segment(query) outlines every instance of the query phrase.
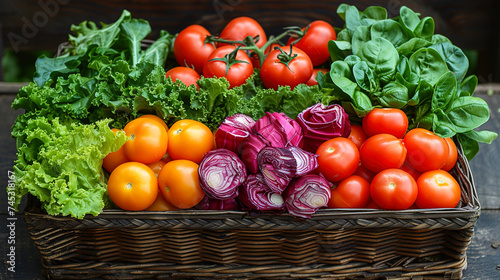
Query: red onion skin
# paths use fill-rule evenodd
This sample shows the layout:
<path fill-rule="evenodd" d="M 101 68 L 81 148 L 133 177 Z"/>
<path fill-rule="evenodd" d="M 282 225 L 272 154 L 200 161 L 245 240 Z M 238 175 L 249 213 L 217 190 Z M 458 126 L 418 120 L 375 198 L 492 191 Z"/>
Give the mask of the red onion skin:
<path fill-rule="evenodd" d="M 284 148 L 270 147 L 265 147 L 259 152 L 257 160 L 259 166 L 259 170 L 263 173 L 266 184 L 270 187 L 272 191 L 281 195 L 296 173 L 297 163 L 291 151 Z M 276 178 L 276 183 L 274 182 L 273 178 Z"/>
<path fill-rule="evenodd" d="M 225 200 L 235 198 L 238 194 L 238 187 L 247 179 L 247 171 L 243 162 L 234 152 L 226 149 L 216 149 L 206 153 L 201 161 L 198 169 L 200 185 L 207 196 L 221 200 Z M 209 178 L 210 171 L 220 170 L 227 171 L 226 177 L 221 180 L 224 188 L 215 189 L 210 186 Z"/>
<path fill-rule="evenodd" d="M 250 174 L 244 184 L 240 186 L 240 189 L 238 197 L 239 201 L 243 204 L 243 209 L 247 210 L 266 211 L 271 211 L 277 213 L 284 211 L 285 205 L 283 201 L 281 205 L 274 204 L 270 199 L 273 194 L 276 195 L 266 184 L 262 174 L 258 173 L 256 174 Z"/>
<path fill-rule="evenodd" d="M 226 118 L 220 126 L 215 133 L 215 140 L 217 148 L 224 148 L 236 153 L 236 154 L 240 154 L 239 148 L 241 144 L 247 137 L 255 132 L 254 128 L 255 122 L 252 118 L 246 115 L 242 114 L 236 114 Z"/>
<path fill-rule="evenodd" d="M 304 141 L 304 150 L 315 153 L 318 147 L 325 141 L 337 137 L 348 137 L 350 133 L 350 124 L 349 117 L 341 105 L 333 104 L 328 106 L 318 103 L 300 112 L 296 119 L 302 128 Z"/>
<path fill-rule="evenodd" d="M 319 175 L 309 174 L 294 179 L 286 189 L 283 196 L 285 200 L 286 208 L 291 215 L 302 218 L 310 218 L 318 209 L 326 206 L 331 197 L 331 192 L 330 183 L 323 177 Z M 324 205 L 315 205 L 314 207 L 305 203 L 301 200 L 305 199 L 313 194 L 315 194 L 310 192 L 315 192 L 323 197 L 324 201 Z"/>

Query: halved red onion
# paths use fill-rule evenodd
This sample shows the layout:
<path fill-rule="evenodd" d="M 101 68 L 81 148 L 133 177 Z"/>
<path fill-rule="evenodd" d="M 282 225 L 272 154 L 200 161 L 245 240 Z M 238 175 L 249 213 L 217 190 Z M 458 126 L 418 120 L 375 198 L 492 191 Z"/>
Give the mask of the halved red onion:
<path fill-rule="evenodd" d="M 238 187 L 246 180 L 247 174 L 246 167 L 239 157 L 232 151 L 225 149 L 216 149 L 206 153 L 199 165 L 198 169 L 200 184 L 205 194 L 212 198 L 223 200 L 234 198 L 238 195 Z"/>
<path fill-rule="evenodd" d="M 264 147 L 258 154 L 257 159 L 260 170 L 266 183 L 274 193 L 282 194 L 282 193 L 296 173 L 297 163 L 291 151 L 285 148 L 271 147 Z"/>
<path fill-rule="evenodd" d="M 238 154 L 240 152 L 238 149 L 243 141 L 251 134 L 255 131 L 253 129 L 255 122 L 251 117 L 244 114 L 236 114 L 225 118 L 225 119 L 215 133 L 215 140 L 217 148 L 222 148 L 227 149 Z"/>
<path fill-rule="evenodd" d="M 320 208 L 327 206 L 331 196 L 331 191 L 329 183 L 324 177 L 313 174 L 309 174 L 294 179 L 283 194 L 285 201 L 286 208 L 291 215 L 304 218 L 309 218 Z"/>
<path fill-rule="evenodd" d="M 296 146 L 291 146 L 286 148 L 290 151 L 291 151 L 297 163 L 297 168 L 295 176 L 302 176 L 307 174 L 313 171 L 317 168 L 318 168 L 318 163 L 317 159 L 319 155 L 303 150 L 303 149 Z"/>
<path fill-rule="evenodd" d="M 247 179 L 240 187 L 238 198 L 243 205 L 252 210 L 265 211 L 278 211 L 284 209 L 284 202 L 283 197 L 279 194 L 273 192 L 266 183 L 262 174 L 259 173 L 255 174 L 250 174 Z"/>

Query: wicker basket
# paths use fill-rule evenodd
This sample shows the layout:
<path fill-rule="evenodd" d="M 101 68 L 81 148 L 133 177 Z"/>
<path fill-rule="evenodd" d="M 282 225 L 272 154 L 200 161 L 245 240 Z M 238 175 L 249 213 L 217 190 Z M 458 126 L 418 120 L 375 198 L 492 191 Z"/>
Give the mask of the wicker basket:
<path fill-rule="evenodd" d="M 258 278 L 266 279 L 277 278 L 394 279 L 460 279 L 466 264 L 466 251 L 474 232 L 474 226 L 480 214 L 480 208 L 470 168 L 463 154 L 459 150 L 459 160 L 452 172 L 459 182 L 462 189 L 462 198 L 459 207 L 451 209 L 416 209 L 401 211 L 393 211 L 362 209 L 322 209 L 309 219 L 299 219 L 289 215 L 252 215 L 238 211 L 203 211 L 187 210 L 167 212 L 130 212 L 115 210 L 107 210 L 95 217 L 89 215 L 82 219 L 48 215 L 42 212 L 38 201 L 30 196 L 24 217 L 32 238 L 40 251 L 45 275 L 52 279 L 119 279 L 226 278 L 235 279 Z"/>

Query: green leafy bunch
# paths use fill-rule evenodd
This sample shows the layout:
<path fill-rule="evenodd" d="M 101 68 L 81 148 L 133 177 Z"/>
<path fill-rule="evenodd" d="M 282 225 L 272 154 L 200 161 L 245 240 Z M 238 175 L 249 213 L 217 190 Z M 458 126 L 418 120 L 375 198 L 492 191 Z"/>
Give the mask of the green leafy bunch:
<path fill-rule="evenodd" d="M 474 75 L 467 76 L 469 62 L 464 52 L 443 35 L 435 34 L 434 20 L 430 17 L 419 18 L 421 16 L 405 6 L 401 7 L 399 16 L 388 19 L 386 10 L 378 6 L 371 6 L 362 11 L 351 5 L 341 4 L 336 11 L 345 22 L 345 27 L 338 31 L 337 41 L 330 41 L 328 45 L 332 60 L 331 69 L 327 75 L 319 75 L 318 80 L 321 88 L 330 92 L 329 101 L 340 102 L 354 115 L 362 119 L 373 107 L 388 107 L 401 109 L 409 116 L 410 128 L 419 127 L 431 130 L 442 137 L 457 137 L 461 143 L 467 158 L 472 159 L 479 149 L 478 142 L 491 143 L 498 135 L 490 131 L 478 131 L 474 130 L 487 121 L 490 115 L 488 104 L 481 98 L 473 96 L 478 80 Z"/>

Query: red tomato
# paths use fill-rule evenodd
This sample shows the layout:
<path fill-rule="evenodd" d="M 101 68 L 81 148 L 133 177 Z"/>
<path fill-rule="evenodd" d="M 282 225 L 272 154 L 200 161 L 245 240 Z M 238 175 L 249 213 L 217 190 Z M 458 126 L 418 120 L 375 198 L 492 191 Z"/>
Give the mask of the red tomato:
<path fill-rule="evenodd" d="M 400 169 L 410 174 L 416 181 L 422 173 L 418 171 L 415 169 L 405 161 L 405 162 L 401 167 Z"/>
<path fill-rule="evenodd" d="M 372 202 L 374 201 L 370 199 L 368 202 L 363 208 L 370 209 L 380 209 L 380 207 L 374 202 Z"/>
<path fill-rule="evenodd" d="M 349 139 L 342 137 L 338 137 L 326 141 L 317 149 L 316 153 L 318 156 L 317 161 L 318 159 L 319 170 L 329 181 L 338 182 L 346 178 L 354 173 L 358 167 L 360 157 L 359 152 L 355 144 Z"/>
<path fill-rule="evenodd" d="M 306 83 L 307 85 L 312 86 L 317 85 L 318 83 L 316 79 L 318 72 L 322 72 L 324 74 L 328 73 L 329 71 L 328 69 L 320 68 L 314 68 L 313 71 L 313 73 L 309 79 Z"/>
<path fill-rule="evenodd" d="M 407 160 L 410 165 L 418 171 L 423 172 L 442 168 L 445 164 L 449 155 L 449 149 L 448 144 L 445 139 L 442 138 L 428 130 L 420 128 L 416 128 L 409 131 L 405 136 L 403 141 L 407 149 Z"/>
<path fill-rule="evenodd" d="M 418 190 L 418 195 L 416 201 L 417 206 L 420 208 L 452 208 L 456 207 L 460 200 L 461 196 L 461 190 L 459 185 L 453 176 L 446 171 L 442 170 L 434 170 L 423 173 L 417 180 Z"/>
<path fill-rule="evenodd" d="M 442 169 L 446 171 L 450 171 L 455 165 L 457 161 L 458 155 L 457 147 L 456 146 L 454 142 L 451 138 L 445 138 L 446 142 L 448 143 L 449 151 L 448 157 L 446 162 L 444 166 L 440 169 Z"/>
<path fill-rule="evenodd" d="M 140 211 L 145 209 L 152 205 L 158 194 L 158 180 L 154 173 L 147 165 L 137 162 L 128 162 L 116 167 L 109 176 L 107 190 L 110 197 L 114 204 L 123 210 L 136 211 Z"/>
<path fill-rule="evenodd" d="M 153 203 L 153 204 L 144 210 L 149 211 L 175 211 L 180 209 L 178 208 L 166 201 L 160 191 L 159 191 L 156 199 Z"/>
<path fill-rule="evenodd" d="M 361 208 L 366 205 L 370 198 L 370 183 L 365 179 L 357 175 L 353 175 L 346 178 L 339 183 L 336 187 L 332 189 L 331 193 L 331 197 L 328 203 L 328 208 Z"/>
<path fill-rule="evenodd" d="M 230 82 L 230 88 L 242 85 L 246 80 L 249 77 L 253 74 L 253 66 L 247 54 L 241 50 L 236 50 L 236 47 L 231 45 L 218 48 L 210 54 L 203 68 L 203 75 L 206 77 L 224 77 Z M 236 56 L 231 54 L 236 51 Z"/>
<path fill-rule="evenodd" d="M 145 117 L 138 118 L 131 121 L 125 126 L 124 130 L 129 138 L 129 139 L 124 145 L 124 150 L 127 157 L 130 161 L 135 161 L 147 164 L 161 160 L 167 151 L 168 143 L 168 136 L 163 124 L 158 121 Z"/>
<path fill-rule="evenodd" d="M 358 148 L 359 149 L 364 142 L 368 139 L 368 137 L 364 131 L 361 125 L 351 124 L 351 131 L 349 136 L 348 137 Z"/>
<path fill-rule="evenodd" d="M 260 63 L 258 55 L 256 53 L 252 53 L 250 57 L 252 64 L 254 68 L 260 69 L 261 66 Z M 273 51 L 275 47 L 281 47 L 281 45 L 274 43 L 267 47 L 266 50 L 264 52 L 264 56 L 267 56 L 272 49 Z"/>
<path fill-rule="evenodd" d="M 362 122 L 362 126 L 365 132 L 369 136 L 385 133 L 393 135 L 397 138 L 403 138 L 407 130 L 408 126 L 408 119 L 406 115 L 402 110 L 394 108 L 374 108 L 363 118 Z"/>
<path fill-rule="evenodd" d="M 365 179 L 370 182 L 371 182 L 377 173 L 373 172 L 368 169 L 363 165 L 360 162 L 354 174 L 355 175 L 357 175 Z"/>
<path fill-rule="evenodd" d="M 266 88 L 272 88 L 277 90 L 279 86 L 288 86 L 292 89 L 299 84 L 303 84 L 307 82 L 313 73 L 313 67 L 310 59 L 304 51 L 292 46 L 290 54 L 290 47 L 283 47 L 272 51 L 271 51 L 264 61 L 261 67 L 260 76 L 263 83 Z"/>
<path fill-rule="evenodd" d="M 219 37 L 226 40 L 235 41 L 241 41 L 247 37 L 247 36 L 251 36 L 252 38 L 259 37 L 256 46 L 260 48 L 267 42 L 267 37 L 265 32 L 261 25 L 257 21 L 252 18 L 248 17 L 238 17 L 231 20 L 224 28 L 220 33 Z M 221 43 L 220 46 L 228 45 L 227 44 Z"/>
<path fill-rule="evenodd" d="M 173 68 L 166 72 L 166 78 L 170 77 L 174 82 L 179 80 L 187 86 L 194 85 L 198 90 L 199 88 L 197 81 L 201 78 L 200 76 L 194 69 L 184 66 L 179 66 Z"/>
<path fill-rule="evenodd" d="M 211 35 L 209 31 L 200 25 L 190 25 L 178 34 L 174 41 L 173 48 L 174 55 L 179 65 L 189 67 L 193 67 L 197 73 L 202 74 L 203 72 L 203 66 L 209 55 L 215 50 L 215 45 L 208 43 L 204 43 L 207 36 Z"/>
<path fill-rule="evenodd" d="M 288 42 L 288 44 L 292 44 L 302 50 L 309 55 L 314 66 L 316 66 L 327 62 L 330 57 L 328 49 L 328 42 L 331 40 L 336 40 L 336 33 L 332 25 L 324 21 L 320 20 L 316 20 L 311 23 L 305 28 L 302 30 L 306 32 L 301 39 L 297 41 L 297 38 L 291 37 Z"/>
<path fill-rule="evenodd" d="M 380 208 L 388 210 L 402 210 L 410 208 L 414 203 L 417 198 L 418 191 L 417 184 L 412 176 L 403 170 L 397 169 L 386 169 L 377 174 L 370 185 L 370 194 L 373 200 Z"/>
<path fill-rule="evenodd" d="M 108 172 L 112 172 L 115 168 L 123 163 L 127 162 L 129 161 L 126 155 L 124 150 L 124 146 L 121 146 L 119 150 L 108 154 L 103 160 L 103 166 Z M 114 128 L 112 130 L 116 136 L 116 133 L 121 130 Z"/>
<path fill-rule="evenodd" d="M 377 173 L 385 169 L 394 168 L 400 168 L 405 161 L 407 151 L 401 139 L 399 139 L 392 135 L 388 134 L 377 134 L 367 139 L 362 145 L 360 149 L 360 156 L 361 162 L 367 169 Z"/>

